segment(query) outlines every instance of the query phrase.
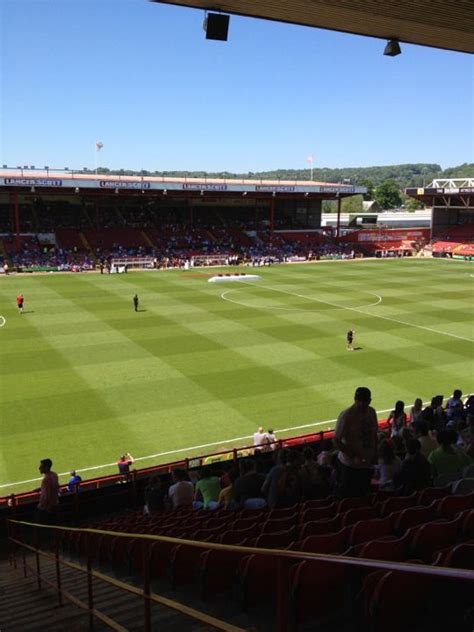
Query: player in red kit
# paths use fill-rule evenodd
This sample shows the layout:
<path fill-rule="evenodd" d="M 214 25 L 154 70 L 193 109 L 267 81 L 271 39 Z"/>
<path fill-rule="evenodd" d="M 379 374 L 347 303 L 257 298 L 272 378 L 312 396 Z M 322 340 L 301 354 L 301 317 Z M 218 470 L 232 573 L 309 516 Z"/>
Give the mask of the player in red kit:
<path fill-rule="evenodd" d="M 23 312 L 24 298 L 22 294 L 20 293 L 16 298 L 17 305 L 20 313 L 21 315 Z"/>

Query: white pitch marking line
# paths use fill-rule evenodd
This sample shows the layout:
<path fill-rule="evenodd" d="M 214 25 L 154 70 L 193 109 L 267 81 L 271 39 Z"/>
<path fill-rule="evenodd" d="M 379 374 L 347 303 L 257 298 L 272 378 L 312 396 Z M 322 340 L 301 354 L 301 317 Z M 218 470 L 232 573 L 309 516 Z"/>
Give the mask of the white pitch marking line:
<path fill-rule="evenodd" d="M 158 458 L 164 456 L 186 452 L 194 450 L 217 446 L 253 438 L 253 434 L 241 437 L 225 440 L 184 448 L 163 452 L 136 458 L 134 462 Z M 324 425 L 337 422 L 337 418 L 319 422 L 313 422 L 306 424 L 275 430 L 276 433 L 289 432 L 291 431 Z M 116 462 L 79 469 L 76 469 L 77 472 L 88 472 L 116 466 Z M 42 480 L 42 478 L 28 479 L 30 480 L 19 481 L 12 483 L 1 484 L 0 489 L 17 485 L 27 484 L 37 482 Z M 386 409 L 378 410 L 378 414 L 389 412 L 394 408 L 388 408 Z M 59 473 L 59 477 L 69 476 L 70 472 Z M 427 405 L 431 402 L 423 402 L 423 406 Z M 250 446 L 242 446 L 245 448 Z M 466 397 L 470 396 L 467 393 Z M 405 408 L 408 408 L 408 404 Z"/>
<path fill-rule="evenodd" d="M 6 324 L 6 320 L 4 316 L 0 315 L 0 328 L 4 326 Z"/>
<path fill-rule="evenodd" d="M 428 327 L 415 324 L 385 316 L 378 314 L 362 312 L 362 308 L 348 307 L 342 307 L 330 302 L 298 294 L 282 289 L 259 285 L 259 287 L 291 295 L 336 307 L 338 308 L 356 312 L 366 316 L 383 319 L 389 321 L 416 328 L 421 329 L 435 333 L 439 335 L 442 335 L 459 339 L 469 342 L 474 342 L 471 338 L 468 338 L 451 333 L 445 332 Z"/>
<path fill-rule="evenodd" d="M 264 306 L 250 305 L 225 297 L 229 292 L 238 290 L 235 288 L 232 290 L 228 290 L 224 292 L 220 295 L 223 300 L 230 302 L 237 305 L 242 306 L 253 309 L 281 310 L 297 312 L 306 312 L 309 311 L 304 309 L 298 308 L 290 308 L 279 306 Z M 352 308 L 350 309 L 359 309 L 376 306 L 382 302 L 382 297 L 376 293 L 368 291 L 364 293 L 376 296 L 378 300 L 375 302 L 370 304 Z M 342 306 L 338 306 L 334 309 L 347 309 L 346 307 Z M 295 294 L 295 296 L 301 296 Z M 307 298 L 306 296 L 301 298 Z M 324 302 L 323 300 L 318 302 Z"/>

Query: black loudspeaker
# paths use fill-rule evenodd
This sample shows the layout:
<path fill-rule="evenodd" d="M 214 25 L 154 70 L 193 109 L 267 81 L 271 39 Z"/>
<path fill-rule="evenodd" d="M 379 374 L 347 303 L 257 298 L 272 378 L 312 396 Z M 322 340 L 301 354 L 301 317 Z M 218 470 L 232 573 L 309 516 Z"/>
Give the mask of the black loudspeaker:
<path fill-rule="evenodd" d="M 206 39 L 225 41 L 227 41 L 228 36 L 229 18 L 231 16 L 222 14 L 212 13 L 208 13 L 206 20 Z"/>

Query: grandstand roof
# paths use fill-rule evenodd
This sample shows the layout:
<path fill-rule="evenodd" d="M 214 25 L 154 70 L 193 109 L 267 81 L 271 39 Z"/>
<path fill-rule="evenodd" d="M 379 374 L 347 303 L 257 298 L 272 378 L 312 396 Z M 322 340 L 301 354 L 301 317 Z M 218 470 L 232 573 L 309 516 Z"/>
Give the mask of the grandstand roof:
<path fill-rule="evenodd" d="M 408 196 L 415 198 L 428 205 L 455 208 L 474 209 L 474 178 L 457 178 L 455 179 L 436 179 L 425 187 L 407 188 L 405 191 Z"/>
<path fill-rule="evenodd" d="M 367 192 L 365 187 L 336 183 L 291 180 L 233 179 L 160 177 L 119 175 L 97 175 L 93 173 L 78 173 L 68 170 L 46 170 L 26 169 L 10 170 L 0 170 L 0 191 L 17 191 L 21 190 L 31 192 L 41 191 L 51 193 L 98 193 L 141 192 L 146 194 L 161 193 L 190 196 L 216 194 L 220 197 L 235 195 L 268 195 L 275 194 L 294 195 L 304 195 L 329 199 L 336 197 L 344 197 Z"/>
<path fill-rule="evenodd" d="M 345 32 L 386 39 L 396 39 L 403 42 L 470 53 L 474 53 L 474 2 L 470 0 L 371 0 L 261 0 L 221 0 L 217 3 L 213 3 L 208 0 L 150 0 L 156 2 L 212 10 L 217 10 L 229 13 Z"/>

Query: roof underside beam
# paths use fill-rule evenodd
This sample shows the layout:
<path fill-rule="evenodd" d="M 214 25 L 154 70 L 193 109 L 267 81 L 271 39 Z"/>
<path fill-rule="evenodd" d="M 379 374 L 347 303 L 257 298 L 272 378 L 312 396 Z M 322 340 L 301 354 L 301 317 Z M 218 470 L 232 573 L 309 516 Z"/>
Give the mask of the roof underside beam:
<path fill-rule="evenodd" d="M 474 54 L 474 2 L 470 0 L 370 0 L 258 0 L 220 0 L 214 3 L 207 0 L 149 0 L 157 3 L 178 5 L 222 12 L 339 31 L 385 39 L 396 39 L 402 42 Z"/>

